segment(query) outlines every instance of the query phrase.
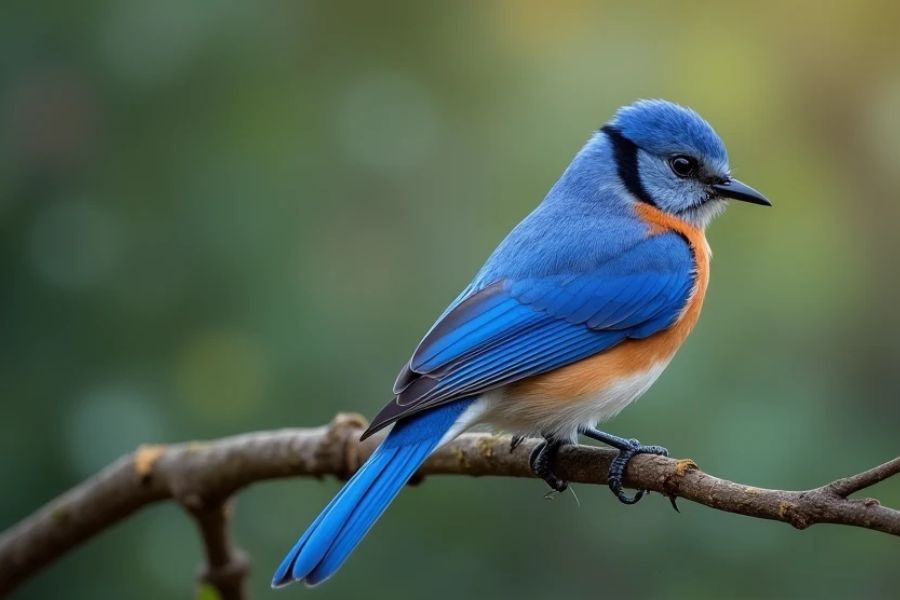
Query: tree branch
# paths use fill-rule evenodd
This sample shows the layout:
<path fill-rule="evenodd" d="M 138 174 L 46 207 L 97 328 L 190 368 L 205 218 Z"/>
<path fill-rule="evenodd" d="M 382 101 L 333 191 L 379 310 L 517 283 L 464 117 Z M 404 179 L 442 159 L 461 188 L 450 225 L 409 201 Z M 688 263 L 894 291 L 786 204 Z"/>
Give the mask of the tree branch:
<path fill-rule="evenodd" d="M 194 517 L 203 540 L 206 556 L 206 565 L 199 575 L 200 584 L 210 585 L 218 590 L 221 600 L 243 600 L 247 597 L 244 584 L 249 571 L 250 561 L 244 552 L 234 547 L 231 542 L 228 527 L 231 515 L 231 505 L 227 500 L 207 505 L 203 502 L 189 510 Z"/>
<path fill-rule="evenodd" d="M 250 568 L 246 556 L 232 545 L 227 532 L 229 496 L 256 481 L 295 476 L 335 476 L 345 479 L 359 467 L 381 440 L 378 435 L 359 444 L 358 439 L 367 424 L 359 415 L 340 414 L 326 427 L 251 433 L 209 442 L 141 447 L 44 506 L 0 535 L 0 596 L 7 593 L 62 554 L 147 505 L 170 498 L 178 502 L 195 518 L 203 538 L 208 562 L 199 580 L 215 587 L 223 599 L 244 598 L 244 580 Z M 626 485 L 696 502 L 722 511 L 785 522 L 801 530 L 817 523 L 845 524 L 900 536 L 900 511 L 883 506 L 873 499 L 852 500 L 848 496 L 900 472 L 900 456 L 867 471 L 810 490 L 790 491 L 764 489 L 736 483 L 705 474 L 693 461 L 639 454 L 628 465 Z M 447 474 L 532 477 L 527 458 L 539 440 L 526 440 L 511 452 L 509 437 L 467 433 L 431 456 L 418 475 Z M 581 483 L 605 484 L 607 471 L 616 451 L 586 446 L 568 446 L 560 450 L 557 473 L 565 480 Z"/>

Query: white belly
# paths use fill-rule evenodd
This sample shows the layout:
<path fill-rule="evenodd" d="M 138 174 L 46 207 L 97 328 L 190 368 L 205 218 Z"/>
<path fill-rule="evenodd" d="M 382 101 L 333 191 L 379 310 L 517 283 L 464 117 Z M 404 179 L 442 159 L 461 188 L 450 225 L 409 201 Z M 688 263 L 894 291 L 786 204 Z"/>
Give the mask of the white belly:
<path fill-rule="evenodd" d="M 610 419 L 646 392 L 664 371 L 669 361 L 659 361 L 647 371 L 630 375 L 617 380 L 613 384 L 598 392 L 575 399 L 559 399 L 547 398 L 540 402 L 515 397 L 503 388 L 485 394 L 482 398 L 483 407 L 477 420 L 510 433 L 525 435 L 538 435 L 551 434 L 562 438 L 575 440 L 581 427 L 592 426 Z"/>

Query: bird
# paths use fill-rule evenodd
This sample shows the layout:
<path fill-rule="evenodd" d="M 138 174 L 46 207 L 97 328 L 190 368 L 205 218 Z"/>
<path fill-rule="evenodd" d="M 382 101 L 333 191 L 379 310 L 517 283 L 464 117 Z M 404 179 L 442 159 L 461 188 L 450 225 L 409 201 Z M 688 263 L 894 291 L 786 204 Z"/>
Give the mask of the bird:
<path fill-rule="evenodd" d="M 321 583 L 337 571 L 428 456 L 472 426 L 485 425 L 514 435 L 513 443 L 526 437 L 542 438 L 529 460 L 532 471 L 558 493 L 568 486 L 554 471 L 559 449 L 584 435 L 619 450 L 608 472 L 609 487 L 621 502 L 633 505 L 644 493 L 625 494 L 622 484 L 626 465 L 638 453 L 668 455 L 665 448 L 606 433 L 597 428 L 645 393 L 665 369 L 698 320 L 709 282 L 711 253 L 704 231 L 732 200 L 771 206 L 767 197 L 732 176 L 725 144 L 709 123 L 693 110 L 665 100 L 645 99 L 620 108 L 607 123 L 594 132 L 538 206 L 507 235 L 470 282 L 427 332 L 395 380 L 392 400 L 374 417 L 362 438 L 392 425 L 387 437 L 293 545 L 273 575 L 273 588 L 300 581 L 311 587 Z"/>

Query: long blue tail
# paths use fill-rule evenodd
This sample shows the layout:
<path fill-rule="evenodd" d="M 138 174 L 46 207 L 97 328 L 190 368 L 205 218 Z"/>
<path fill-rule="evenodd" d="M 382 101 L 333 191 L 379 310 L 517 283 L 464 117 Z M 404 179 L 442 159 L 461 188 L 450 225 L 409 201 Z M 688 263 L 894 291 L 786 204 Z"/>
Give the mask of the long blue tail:
<path fill-rule="evenodd" d="M 464 410 L 472 403 L 474 399 L 464 399 L 432 409 L 397 422 L 390 434 L 370 458 L 330 502 L 287 554 L 273 576 L 272 585 L 277 588 L 298 580 L 311 586 L 321 583 L 337 571 L 398 493 L 456 422 Z"/>

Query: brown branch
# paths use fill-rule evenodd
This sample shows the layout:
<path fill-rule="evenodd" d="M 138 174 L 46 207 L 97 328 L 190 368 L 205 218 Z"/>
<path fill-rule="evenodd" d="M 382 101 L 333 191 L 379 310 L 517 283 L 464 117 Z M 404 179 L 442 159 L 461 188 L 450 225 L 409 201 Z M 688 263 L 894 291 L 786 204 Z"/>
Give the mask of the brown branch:
<path fill-rule="evenodd" d="M 206 556 L 206 565 L 199 575 L 200 584 L 210 585 L 218 591 L 220 600 L 243 600 L 247 597 L 244 583 L 249 572 L 249 559 L 243 551 L 234 547 L 230 540 L 229 525 L 231 514 L 231 503 L 226 500 L 208 505 L 201 501 L 197 506 L 189 509 L 196 522 L 203 540 Z"/>
<path fill-rule="evenodd" d="M 252 433 L 209 442 L 143 447 L 117 461 L 92 478 L 75 487 L 0 534 L 0 595 L 7 593 L 61 555 L 148 504 L 172 498 L 186 508 L 195 519 L 203 537 L 208 561 L 200 580 L 216 587 L 223 598 L 243 598 L 243 582 L 249 570 L 249 560 L 231 544 L 227 534 L 228 498 L 238 490 L 257 481 L 283 477 L 335 475 L 346 479 L 378 445 L 378 436 L 363 443 L 357 441 L 366 421 L 356 415 L 340 415 L 327 427 Z M 808 491 L 788 491 L 764 489 L 731 482 L 704 473 L 691 461 L 640 454 L 628 464 L 627 485 L 689 500 L 723 511 L 786 522 L 801 530 L 817 523 L 833 523 L 862 527 L 900 536 L 900 511 L 882 506 L 874 499 L 852 500 L 848 496 L 900 472 L 900 457 L 869 470 Z M 527 459 L 538 440 L 527 440 L 510 452 L 510 437 L 467 433 L 434 454 L 420 470 L 420 475 L 451 474 L 531 477 Z M 605 484 L 608 467 L 616 452 L 587 446 L 568 446 L 559 453 L 558 472 L 563 479 L 580 483 Z"/>

